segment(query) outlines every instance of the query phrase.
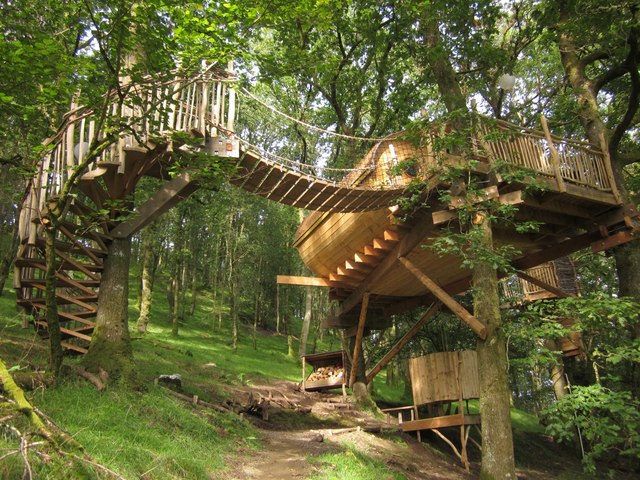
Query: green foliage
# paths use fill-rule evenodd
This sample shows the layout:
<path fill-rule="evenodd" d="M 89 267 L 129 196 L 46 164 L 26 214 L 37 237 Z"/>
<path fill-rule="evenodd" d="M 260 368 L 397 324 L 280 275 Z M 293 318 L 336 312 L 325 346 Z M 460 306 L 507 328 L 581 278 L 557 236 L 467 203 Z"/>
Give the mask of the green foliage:
<path fill-rule="evenodd" d="M 579 428 L 582 436 L 586 443 L 585 455 L 583 462 L 585 470 L 595 474 L 596 461 L 609 458 L 612 453 L 634 458 L 640 461 L 640 401 L 626 391 L 615 391 L 598 384 L 588 386 L 574 386 L 571 393 L 563 397 L 543 413 L 547 422 L 547 432 L 562 442 L 574 439 L 575 427 Z"/>

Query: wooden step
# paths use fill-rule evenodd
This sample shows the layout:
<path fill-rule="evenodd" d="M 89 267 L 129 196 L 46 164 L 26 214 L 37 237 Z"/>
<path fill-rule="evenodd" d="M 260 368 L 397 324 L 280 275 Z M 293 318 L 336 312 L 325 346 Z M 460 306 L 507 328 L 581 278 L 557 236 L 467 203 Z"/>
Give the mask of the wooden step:
<path fill-rule="evenodd" d="M 94 272 L 102 272 L 104 269 L 103 265 L 99 264 L 85 263 L 77 263 L 64 260 L 57 265 L 64 270 L 83 271 L 88 270 Z M 15 259 L 15 266 L 23 268 L 31 268 L 29 267 L 37 268 L 44 271 L 44 267 L 46 267 L 46 261 L 42 258 L 28 258 L 20 257 Z"/>
<path fill-rule="evenodd" d="M 86 257 L 85 253 L 87 250 L 93 254 L 94 256 L 102 258 L 107 256 L 108 252 L 105 250 L 93 247 L 89 247 L 85 246 L 81 249 L 76 245 L 69 243 L 60 241 L 56 241 L 56 251 L 60 251 L 72 254 L 80 255 Z M 38 238 L 36 241 L 36 246 L 44 250 L 46 246 L 43 238 Z"/>
<path fill-rule="evenodd" d="M 77 345 L 66 342 L 62 341 L 64 342 L 61 342 L 61 346 L 66 349 L 72 350 L 82 354 L 86 354 L 88 351 L 88 349 Z"/>
<path fill-rule="evenodd" d="M 96 323 L 86 318 L 93 318 L 95 315 L 95 311 L 88 315 L 84 315 L 90 312 L 66 312 L 59 309 L 58 316 L 61 323 L 70 321 L 74 321 L 80 323 L 89 327 L 94 328 Z M 46 306 L 43 304 L 32 304 L 32 307 L 40 310 L 46 313 Z M 40 320 L 36 323 L 43 323 L 42 326 L 46 326 L 46 322 Z"/>
<path fill-rule="evenodd" d="M 61 325 L 60 328 L 61 336 L 66 339 L 71 338 L 78 338 L 82 340 L 88 341 L 92 340 L 90 334 L 93 332 L 94 328 L 93 326 L 87 326 L 81 327 L 74 329 L 67 328 Z M 38 321 L 36 324 L 44 329 L 48 329 L 48 324 L 43 321 Z"/>
<path fill-rule="evenodd" d="M 59 283 L 70 288 L 76 288 L 81 290 L 88 294 L 95 293 L 90 289 L 100 287 L 100 280 L 77 280 L 65 277 L 59 273 L 56 277 Z M 40 278 L 32 278 L 21 278 L 20 281 L 22 286 L 40 288 L 44 290 L 45 280 Z"/>
<path fill-rule="evenodd" d="M 59 293 L 57 296 L 57 304 L 60 305 L 75 304 L 81 306 L 85 308 L 91 308 L 90 303 L 95 303 L 98 299 L 97 295 L 76 296 L 78 297 L 70 296 L 61 296 Z M 22 307 L 28 307 L 33 303 L 46 304 L 45 298 L 41 297 L 38 297 L 30 299 L 19 299 L 17 302 L 18 305 Z"/>
<path fill-rule="evenodd" d="M 99 242 L 111 241 L 112 237 L 107 233 L 99 231 L 94 228 L 88 228 L 85 226 L 77 224 L 67 220 L 60 221 L 60 227 L 62 227 L 72 234 L 74 237 L 78 237 Z M 37 224 L 41 222 L 38 218 L 32 221 Z"/>

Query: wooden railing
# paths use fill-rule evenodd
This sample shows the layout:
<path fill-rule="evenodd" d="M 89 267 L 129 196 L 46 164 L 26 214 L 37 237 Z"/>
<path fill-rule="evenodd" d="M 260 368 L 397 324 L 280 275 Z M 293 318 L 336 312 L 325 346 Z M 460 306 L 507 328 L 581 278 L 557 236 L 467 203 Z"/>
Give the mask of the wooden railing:
<path fill-rule="evenodd" d="M 205 71 L 189 78 L 176 78 L 163 82 L 152 81 L 126 85 L 122 89 L 124 96 L 113 92 L 107 97 L 109 101 L 106 115 L 86 107 L 72 105 L 56 134 L 44 143 L 47 152 L 43 157 L 37 172 L 31 181 L 24 199 L 20 223 L 20 236 L 22 240 L 35 235 L 35 230 L 31 226 L 31 220 L 42 212 L 48 199 L 56 196 L 78 168 L 89 172 L 103 164 L 117 165 L 120 172 L 123 168 L 125 148 L 143 147 L 176 131 L 204 137 L 217 137 L 220 129 L 227 134 L 233 132 L 236 112 L 235 92 L 231 79 Z M 107 131 L 118 131 L 116 137 L 101 153 L 90 159 L 86 158 L 94 141 L 105 139 Z M 30 243 L 36 240 L 31 238 Z"/>
<path fill-rule="evenodd" d="M 559 138 L 551 135 L 543 118 L 543 132 L 521 127 L 500 120 L 489 126 L 482 122 L 479 131 L 479 137 L 474 140 L 474 149 L 488 151 L 491 157 L 522 166 L 550 179 L 556 183 L 559 191 L 566 191 L 567 184 L 575 185 L 612 193 L 617 200 L 618 195 L 608 155 L 599 148 L 591 144 Z"/>
<path fill-rule="evenodd" d="M 503 296 L 510 301 L 524 300 L 526 301 L 538 298 L 542 295 L 547 295 L 549 292 L 543 288 L 536 285 L 526 280 L 514 276 L 501 281 L 501 287 Z M 560 288 L 559 279 L 554 262 L 548 262 L 527 270 L 526 273 L 530 276 L 535 278 L 553 287 Z"/>

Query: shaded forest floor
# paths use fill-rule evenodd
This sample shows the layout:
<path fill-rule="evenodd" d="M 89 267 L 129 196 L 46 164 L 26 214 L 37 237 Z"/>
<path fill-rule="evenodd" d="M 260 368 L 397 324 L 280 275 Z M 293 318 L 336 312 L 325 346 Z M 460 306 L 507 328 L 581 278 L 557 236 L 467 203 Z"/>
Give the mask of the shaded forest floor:
<path fill-rule="evenodd" d="M 355 480 L 388 479 L 469 479 L 478 477 L 480 456 L 473 445 L 468 446 L 472 463 L 471 473 L 466 473 L 447 445 L 432 434 L 423 433 L 423 443 L 387 424 L 383 417 L 357 410 L 338 393 L 301 392 L 296 388 L 301 376 L 299 362 L 287 356 L 287 338 L 267 332 L 257 332 L 255 350 L 251 330 L 243 327 L 238 350 L 233 352 L 229 343 L 229 326 L 211 326 L 208 304 L 186 322 L 178 337 L 171 336 L 169 324 L 157 320 L 144 337 L 132 332 L 136 365 L 145 385 L 140 391 L 121 391 L 113 388 L 101 393 L 80 378 L 68 378 L 59 388 L 39 389 L 27 393 L 33 402 L 84 446 L 94 459 L 127 479 L 203 478 L 236 480 L 251 479 L 346 479 Z M 586 478 L 575 455 L 518 420 L 514 424 L 519 479 Z M 39 370 L 46 365 L 47 345 L 30 330 L 22 330 L 10 296 L 0 297 L 0 357 L 20 371 Z M 391 390 L 380 377 L 373 390 L 387 403 L 407 404 L 401 397 L 403 386 Z M 153 382 L 161 374 L 178 374 L 182 376 L 181 399 Z M 23 468 L 18 457 L 13 456 L 0 461 L 0 478 L 19 478 Z M 72 478 L 63 466 L 34 465 L 35 478 Z M 257 400 L 270 398 L 268 419 L 247 413 L 239 415 L 239 408 Z M 328 351 L 340 348 L 336 338 L 326 336 L 317 342 L 319 350 Z M 0 436 L 0 451 L 9 451 L 13 446 L 10 438 Z M 368 433 L 361 428 L 382 427 L 382 433 Z M 69 364 L 78 363 L 79 359 L 71 357 L 65 360 Z M 614 478 L 640 478 L 619 473 Z M 166 318 L 159 309 L 154 319 Z M 196 406 L 191 400 L 195 395 L 200 400 Z"/>

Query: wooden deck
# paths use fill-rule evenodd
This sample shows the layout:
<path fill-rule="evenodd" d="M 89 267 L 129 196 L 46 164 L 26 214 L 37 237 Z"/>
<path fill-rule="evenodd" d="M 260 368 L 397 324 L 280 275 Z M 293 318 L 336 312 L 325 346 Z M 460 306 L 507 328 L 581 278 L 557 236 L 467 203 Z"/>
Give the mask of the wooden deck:
<path fill-rule="evenodd" d="M 543 132 L 525 131 L 505 123 L 492 126 L 506 137 L 495 143 L 476 139 L 472 141 L 473 162 L 469 163 L 469 174 L 490 186 L 484 190 L 485 198 L 518 206 L 516 221 L 536 221 L 541 225 L 538 231 L 524 234 L 516 232 L 512 224 L 494 224 L 494 240 L 497 245 L 511 245 L 521 252 L 512 261 L 519 268 L 529 268 L 589 246 L 601 250 L 632 239 L 631 233 L 636 226 L 638 214 L 632 206 L 622 204 L 609 165 L 609 158 L 598 149 L 583 143 L 561 140 Z M 434 295 L 399 260 L 402 256 L 451 295 L 463 292 L 469 287 L 471 272 L 462 268 L 459 258 L 438 255 L 430 246 L 448 227 L 457 228 L 457 209 L 464 200 L 455 197 L 445 204 L 437 199 L 436 189 L 448 188 L 434 175 L 425 179 L 432 190 L 424 193 L 424 205 L 401 222 L 398 209 L 394 207 L 359 213 L 313 212 L 304 220 L 297 233 L 294 245 L 311 271 L 332 286 L 331 296 L 342 304 L 339 313 L 324 323 L 326 327 L 352 328 L 357 320 L 356 308 L 365 291 L 371 294 L 370 303 L 373 307 L 372 329 L 386 326 L 379 318 L 434 301 Z M 377 170 L 388 171 L 391 166 L 410 158 L 419 158 L 419 171 L 428 172 L 439 162 L 460 165 L 464 159 L 445 153 L 436 155 L 428 148 L 417 149 L 409 142 L 400 137 L 376 146 L 363 162 L 368 162 L 375 150 L 379 162 Z M 521 181 L 509 182 L 490 173 L 492 164 L 499 159 L 527 169 L 528 177 Z M 359 179 L 359 186 L 377 182 L 382 174 Z M 544 188 L 529 192 L 533 182 Z M 406 176 L 395 180 L 396 184 L 411 180 Z"/>

